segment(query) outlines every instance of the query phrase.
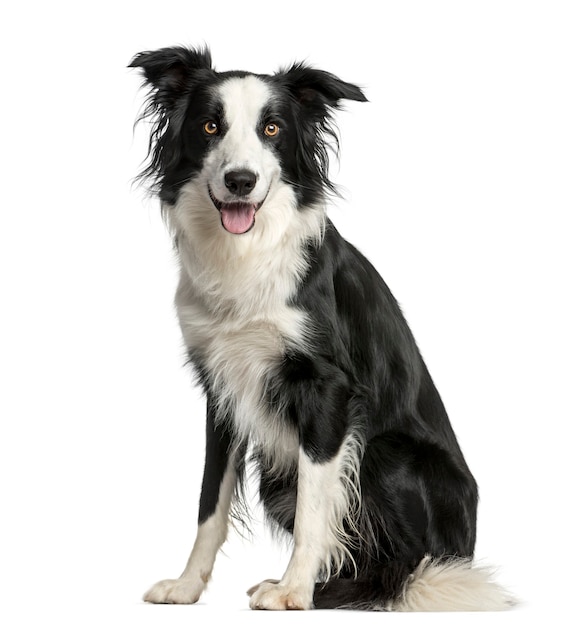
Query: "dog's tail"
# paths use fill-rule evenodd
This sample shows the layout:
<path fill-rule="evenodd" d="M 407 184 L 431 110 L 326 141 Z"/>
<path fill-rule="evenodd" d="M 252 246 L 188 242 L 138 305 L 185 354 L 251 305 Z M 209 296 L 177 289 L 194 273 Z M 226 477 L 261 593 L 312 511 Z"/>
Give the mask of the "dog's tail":
<path fill-rule="evenodd" d="M 426 555 L 413 571 L 402 564 L 392 563 L 382 566 L 374 577 L 354 579 L 331 579 L 326 584 L 316 586 L 314 601 L 316 608 L 341 608 L 380 611 L 398 611 L 402 612 L 425 611 L 497 611 L 509 609 L 516 604 L 515 599 L 493 579 L 493 571 L 486 567 L 476 566 L 468 559 L 453 558 L 437 559 Z"/>

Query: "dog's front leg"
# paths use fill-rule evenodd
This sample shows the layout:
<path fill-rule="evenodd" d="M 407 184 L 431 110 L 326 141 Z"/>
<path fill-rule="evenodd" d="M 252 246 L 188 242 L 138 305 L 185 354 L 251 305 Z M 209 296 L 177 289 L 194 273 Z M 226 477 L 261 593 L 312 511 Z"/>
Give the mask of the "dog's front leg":
<path fill-rule="evenodd" d="M 285 574 L 279 582 L 265 581 L 250 590 L 250 606 L 254 609 L 284 610 L 291 609 L 313 609 L 313 592 L 319 573 L 330 569 L 331 565 L 339 560 L 346 547 L 342 542 L 342 520 L 349 505 L 349 497 L 343 477 L 346 472 L 344 444 L 340 450 L 331 460 L 319 462 L 313 459 L 302 447 L 299 453 L 297 500 L 294 527 L 294 548 Z"/>
<path fill-rule="evenodd" d="M 231 449 L 231 441 L 227 429 L 216 421 L 212 402 L 208 402 L 207 414 L 206 457 L 200 502 L 197 536 L 186 567 L 178 579 L 163 580 L 155 584 L 144 596 L 145 602 L 177 604 L 191 604 L 196 602 L 205 588 L 210 577 L 216 556 L 227 535 L 230 505 L 236 482 L 236 464 L 235 455 Z"/>

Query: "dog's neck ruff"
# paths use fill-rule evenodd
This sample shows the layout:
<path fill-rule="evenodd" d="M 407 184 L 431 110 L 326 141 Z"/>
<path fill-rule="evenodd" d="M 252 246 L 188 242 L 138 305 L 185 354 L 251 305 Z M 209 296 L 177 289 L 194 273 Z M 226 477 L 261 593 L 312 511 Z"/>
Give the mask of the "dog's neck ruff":
<path fill-rule="evenodd" d="M 255 225 L 250 231 L 240 235 L 232 234 L 222 227 L 219 213 L 211 204 L 208 194 L 197 184 L 188 183 L 182 191 L 178 202 L 173 208 L 164 204 L 164 212 L 176 242 L 182 271 L 191 286 L 192 295 L 207 305 L 210 311 L 238 311 L 244 318 L 265 316 L 290 301 L 308 268 L 307 248 L 309 244 L 321 245 L 326 221 L 325 207 L 318 205 L 298 210 L 290 186 L 280 184 L 272 189 L 266 201 L 255 216 Z"/>
<path fill-rule="evenodd" d="M 181 268 L 176 300 L 176 308 L 188 353 L 202 365 L 207 377 L 207 384 L 215 399 L 218 415 L 232 420 L 237 441 L 253 443 L 271 466 L 287 467 L 294 461 L 298 448 L 297 435 L 283 428 L 276 435 L 271 433 L 271 424 L 280 422 L 269 417 L 271 409 L 264 401 L 264 390 L 267 378 L 279 366 L 286 351 L 297 347 L 305 351 L 313 328 L 308 315 L 294 304 L 294 297 L 309 267 L 308 249 L 311 244 L 320 246 L 326 220 L 324 207 L 319 205 L 302 210 L 296 208 L 290 187 L 282 185 L 272 192 L 257 214 L 255 227 L 244 235 L 234 235 L 222 228 L 216 209 L 205 206 L 207 218 L 203 219 L 195 203 L 209 197 L 200 186 L 190 184 L 184 189 L 176 206 L 167 210 L 170 224 L 175 235 Z"/>

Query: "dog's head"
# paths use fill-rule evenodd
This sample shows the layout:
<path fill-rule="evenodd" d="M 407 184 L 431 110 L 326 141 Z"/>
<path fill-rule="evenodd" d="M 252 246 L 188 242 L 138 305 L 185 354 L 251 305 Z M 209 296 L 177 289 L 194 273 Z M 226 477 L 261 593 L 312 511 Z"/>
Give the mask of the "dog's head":
<path fill-rule="evenodd" d="M 247 72 L 214 72 L 209 51 L 176 47 L 137 54 L 130 67 L 141 68 L 150 91 L 144 116 L 153 121 L 148 164 L 141 176 L 152 179 L 156 191 L 166 205 L 175 206 L 184 192 L 191 193 L 191 204 L 196 203 L 200 211 L 217 210 L 225 230 L 233 234 L 242 234 L 251 230 L 261 207 L 289 194 L 296 210 L 315 205 L 332 186 L 328 176 L 327 138 L 337 141 L 331 122 L 331 114 L 343 99 L 366 101 L 365 97 L 357 86 L 344 82 L 329 73 L 298 64 L 272 75 L 258 75 Z"/>

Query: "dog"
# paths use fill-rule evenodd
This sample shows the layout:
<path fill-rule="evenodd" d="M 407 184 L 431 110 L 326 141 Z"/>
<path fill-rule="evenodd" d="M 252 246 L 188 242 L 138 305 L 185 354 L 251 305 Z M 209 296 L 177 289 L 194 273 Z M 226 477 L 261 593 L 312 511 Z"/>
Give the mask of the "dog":
<path fill-rule="evenodd" d="M 171 47 L 137 54 L 129 66 L 141 70 L 148 98 L 139 119 L 151 122 L 148 158 L 140 177 L 151 182 L 172 234 L 181 269 L 175 302 L 189 361 L 206 395 L 206 450 L 196 539 L 186 567 L 179 578 L 158 582 L 143 596 L 146 603 L 197 603 L 209 580 L 217 552 L 225 540 L 232 512 L 241 500 L 248 466 L 258 474 L 259 495 L 268 523 L 292 537 L 292 553 L 281 581 L 266 580 L 249 590 L 251 608 L 272 610 L 344 608 L 403 611 L 444 610 L 501 610 L 513 604 L 509 596 L 473 558 L 476 535 L 477 486 L 463 456 L 442 401 L 396 300 L 371 263 L 339 234 L 326 212 L 327 200 L 337 191 L 328 174 L 330 148 L 339 153 L 334 115 L 344 101 L 367 101 L 361 88 L 302 62 L 267 76 L 244 71 L 216 72 L 208 48 Z"/>

